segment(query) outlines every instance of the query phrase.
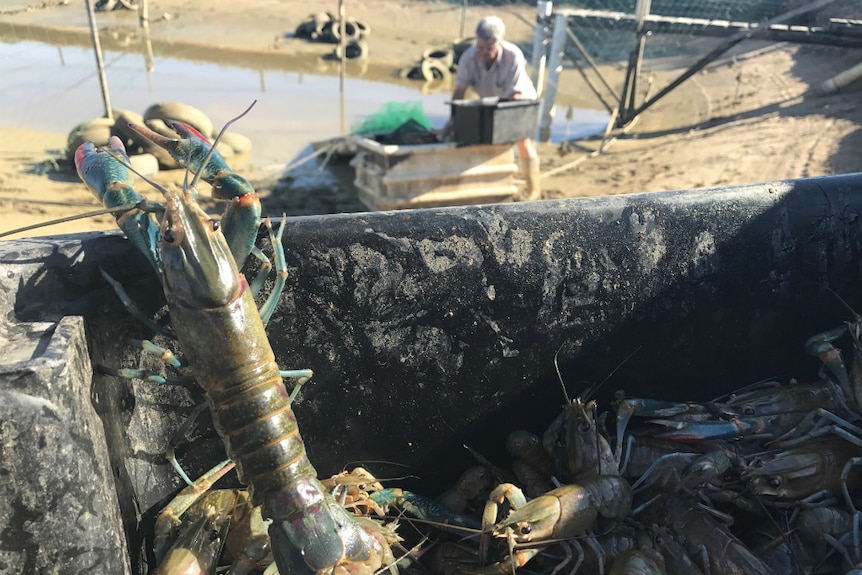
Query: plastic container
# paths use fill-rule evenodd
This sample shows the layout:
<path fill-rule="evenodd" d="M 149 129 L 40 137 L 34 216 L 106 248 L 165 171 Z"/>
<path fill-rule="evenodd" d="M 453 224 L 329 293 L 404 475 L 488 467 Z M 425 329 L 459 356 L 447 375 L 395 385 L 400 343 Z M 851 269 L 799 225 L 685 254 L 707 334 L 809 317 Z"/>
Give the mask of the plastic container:
<path fill-rule="evenodd" d="M 518 192 L 514 182 L 514 175 L 518 170 L 511 145 L 479 145 L 461 149 L 454 143 L 444 143 L 420 145 L 385 145 L 368 138 L 356 137 L 358 152 L 351 162 L 356 174 L 354 183 L 361 201 L 371 210 L 388 210 L 493 203 L 508 201 Z"/>
<path fill-rule="evenodd" d="M 553 364 L 556 354 L 571 397 L 583 392 L 588 384 L 608 379 L 597 397 L 601 410 L 609 409 L 614 389 L 631 396 L 694 401 L 713 398 L 765 378 L 815 380 L 821 363 L 802 349 L 807 338 L 853 318 L 838 296 L 856 310 L 862 309 L 862 224 L 862 174 L 721 188 L 384 213 L 362 213 L 290 218 L 283 237 L 290 275 L 268 332 L 282 368 L 313 368 L 315 375 L 293 404 L 310 459 L 324 478 L 357 461 L 379 477 L 421 476 L 420 484 L 387 480 L 385 486 L 410 488 L 432 496 L 450 485 L 474 461 L 464 443 L 501 466 L 508 463 L 504 437 L 514 429 L 545 430 L 564 402 Z M 0 528 L 8 556 L 29 558 L 30 571 L 107 574 L 144 572 L 139 558 L 156 513 L 183 483 L 162 456 L 167 442 L 202 397 L 197 386 L 169 386 L 107 377 L 89 363 L 117 367 L 135 365 L 142 352 L 125 342 L 148 331 L 130 318 L 99 272 L 102 268 L 122 283 L 146 313 L 157 314 L 162 290 L 146 260 L 119 234 L 91 233 L 0 242 L 0 342 L 0 406 L 5 406 L 0 436 L 11 480 L 1 482 Z M 191 441 L 177 452 L 185 470 L 195 477 L 225 457 L 222 445 L 203 416 Z M 59 492 L 63 505 L 47 505 Z"/>
<path fill-rule="evenodd" d="M 477 100 L 455 100 L 451 104 L 455 141 L 461 145 L 494 144 L 510 144 L 522 139 L 535 137 L 540 104 L 540 100 L 506 100 L 495 98 L 484 98 Z"/>

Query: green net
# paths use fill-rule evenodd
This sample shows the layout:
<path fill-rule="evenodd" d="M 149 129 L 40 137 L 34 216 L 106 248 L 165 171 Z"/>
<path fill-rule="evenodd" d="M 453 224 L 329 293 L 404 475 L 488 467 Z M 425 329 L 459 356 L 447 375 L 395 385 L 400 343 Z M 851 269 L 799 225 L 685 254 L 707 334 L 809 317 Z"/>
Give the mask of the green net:
<path fill-rule="evenodd" d="M 389 102 L 385 104 L 375 113 L 366 117 L 352 127 L 352 132 L 356 134 L 389 133 L 394 131 L 406 123 L 411 122 L 428 131 L 432 126 L 425 115 L 422 101 L 416 100 L 405 102 Z"/>

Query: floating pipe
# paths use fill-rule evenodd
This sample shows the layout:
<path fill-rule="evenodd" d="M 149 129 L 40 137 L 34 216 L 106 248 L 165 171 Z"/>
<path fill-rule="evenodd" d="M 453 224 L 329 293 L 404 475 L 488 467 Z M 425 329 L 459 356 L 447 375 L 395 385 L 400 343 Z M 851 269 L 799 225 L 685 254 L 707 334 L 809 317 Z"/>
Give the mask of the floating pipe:
<path fill-rule="evenodd" d="M 817 93 L 821 95 L 827 95 L 835 93 L 848 86 L 861 78 L 862 78 L 862 62 L 854 66 L 819 84 L 816 89 Z"/>

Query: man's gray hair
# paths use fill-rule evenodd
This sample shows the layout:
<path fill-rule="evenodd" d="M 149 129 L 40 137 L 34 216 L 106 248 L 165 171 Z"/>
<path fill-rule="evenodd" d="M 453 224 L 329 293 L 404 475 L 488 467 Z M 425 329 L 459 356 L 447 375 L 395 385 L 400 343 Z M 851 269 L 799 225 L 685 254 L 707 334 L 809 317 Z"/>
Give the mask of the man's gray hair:
<path fill-rule="evenodd" d="M 476 28 L 476 37 L 481 40 L 486 41 L 491 41 L 498 43 L 503 40 L 505 32 L 505 26 L 502 20 L 496 16 L 489 16 L 480 20 Z"/>

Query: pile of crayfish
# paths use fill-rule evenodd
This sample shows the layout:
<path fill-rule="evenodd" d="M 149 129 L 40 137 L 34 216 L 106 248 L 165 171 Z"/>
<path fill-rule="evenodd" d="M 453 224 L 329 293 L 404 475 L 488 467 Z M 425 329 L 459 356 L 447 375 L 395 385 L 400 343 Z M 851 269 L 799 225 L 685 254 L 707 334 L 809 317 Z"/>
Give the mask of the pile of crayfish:
<path fill-rule="evenodd" d="M 74 158 L 81 179 L 117 217 L 117 225 L 149 260 L 164 289 L 174 333 L 195 381 L 201 386 L 229 459 L 190 484 L 160 514 L 153 539 L 158 573 L 253 572 L 340 575 L 406 570 L 490 574 L 518 572 L 616 574 L 772 574 L 849 572 L 862 567 L 862 547 L 856 491 L 862 471 L 859 376 L 847 367 L 834 343 L 849 333 L 856 357 L 859 321 L 811 338 L 806 348 L 824 361 L 824 372 L 814 384 L 764 382 L 707 403 L 673 402 L 617 396 L 611 407 L 612 427 L 589 392 L 567 402 L 564 412 L 539 434 L 516 430 L 506 440 L 512 465 L 478 462 L 448 491 L 434 498 L 384 486 L 361 467 L 322 481 L 308 458 L 284 380 L 296 380 L 297 387 L 313 376 L 310 369 L 280 370 L 265 332 L 288 273 L 281 240 L 284 222 L 276 229 L 266 220 L 274 263 L 255 245 L 262 210 L 250 182 L 229 168 L 208 139 L 189 126 L 173 122 L 178 139 L 167 138 L 138 125 L 131 128 L 162 147 L 195 175 L 180 192 L 161 188 L 164 205 L 140 197 L 122 142 L 114 137 L 105 151 L 85 142 Z M 214 197 L 229 203 L 221 220 L 210 217 L 197 205 L 197 180 L 211 184 Z M 416 522 L 427 537 L 412 547 L 403 545 L 395 527 L 402 521 Z M 272 294 L 258 310 L 254 298 L 274 266 L 277 276 Z M 248 282 L 239 271 L 250 256 L 263 262 L 260 275 Z M 216 482 L 234 469 L 245 489 L 214 489 Z M 141 347 L 178 366 L 170 350 L 145 341 Z M 115 370 L 120 377 L 150 378 L 137 370 Z M 124 290 L 105 274 L 127 306 L 135 309 Z M 137 313 L 155 331 L 165 331 Z"/>
<path fill-rule="evenodd" d="M 859 366 L 858 321 L 810 338 L 804 347 L 824 362 L 818 381 L 810 383 L 764 381 L 708 402 L 675 402 L 627 397 L 618 391 L 607 412 L 599 414 L 596 400 L 587 401 L 595 388 L 574 399 L 541 435 L 521 430 L 510 433 L 505 445 L 513 459 L 506 470 L 486 463 L 466 471 L 455 490 L 458 509 L 482 509 L 482 534 L 478 548 L 471 551 L 464 540 L 441 552 L 442 572 L 514 573 L 520 569 L 543 573 L 638 574 L 821 574 L 862 572 L 862 513 L 857 508 L 862 480 L 862 432 L 859 402 L 862 383 L 834 343 L 844 336 L 853 348 L 854 364 Z M 489 536 L 502 540 L 495 556 L 489 555 Z"/>

